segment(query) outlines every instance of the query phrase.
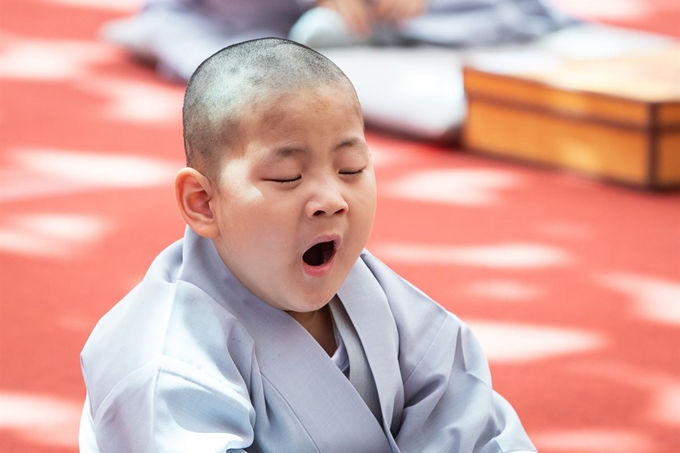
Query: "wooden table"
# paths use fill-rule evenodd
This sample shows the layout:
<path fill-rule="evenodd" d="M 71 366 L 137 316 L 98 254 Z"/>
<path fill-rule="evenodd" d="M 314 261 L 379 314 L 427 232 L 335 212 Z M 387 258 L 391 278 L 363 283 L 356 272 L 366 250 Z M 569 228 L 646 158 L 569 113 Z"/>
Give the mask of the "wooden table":
<path fill-rule="evenodd" d="M 476 152 L 576 171 L 604 179 L 647 188 L 680 188 L 680 46 L 661 52 L 636 54 L 618 58 L 591 60 L 561 60 L 550 67 L 532 71 L 502 70 L 468 66 L 463 70 L 468 110 L 463 130 L 463 142 L 466 149 Z"/>

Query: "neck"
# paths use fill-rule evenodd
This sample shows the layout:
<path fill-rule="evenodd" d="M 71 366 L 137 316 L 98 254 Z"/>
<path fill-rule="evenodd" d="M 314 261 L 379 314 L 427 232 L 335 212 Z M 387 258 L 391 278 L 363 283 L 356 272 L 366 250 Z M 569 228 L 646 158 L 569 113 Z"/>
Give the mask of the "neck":
<path fill-rule="evenodd" d="M 332 317 L 327 304 L 318 310 L 310 312 L 286 312 L 292 317 L 309 332 L 311 336 L 315 339 L 329 356 L 332 356 L 337 348 L 333 327 Z"/>

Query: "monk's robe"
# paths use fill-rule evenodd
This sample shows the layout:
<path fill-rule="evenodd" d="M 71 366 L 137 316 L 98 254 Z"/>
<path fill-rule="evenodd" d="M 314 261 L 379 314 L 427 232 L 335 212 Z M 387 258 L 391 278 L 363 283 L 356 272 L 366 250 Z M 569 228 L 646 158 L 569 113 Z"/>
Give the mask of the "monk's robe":
<path fill-rule="evenodd" d="M 87 393 L 80 429 L 80 445 L 82 453 L 191 452 L 413 452 L 482 453 L 535 451 L 511 405 L 492 389 L 489 366 L 478 343 L 467 326 L 367 252 L 362 253 L 333 301 L 340 302 L 361 344 L 379 402 L 375 415 L 344 373 L 315 340 L 294 318 L 258 299 L 233 276 L 218 255 L 212 242 L 187 229 L 185 237 L 164 250 L 154 261 L 144 279 L 98 323 L 82 351 L 81 362 Z"/>

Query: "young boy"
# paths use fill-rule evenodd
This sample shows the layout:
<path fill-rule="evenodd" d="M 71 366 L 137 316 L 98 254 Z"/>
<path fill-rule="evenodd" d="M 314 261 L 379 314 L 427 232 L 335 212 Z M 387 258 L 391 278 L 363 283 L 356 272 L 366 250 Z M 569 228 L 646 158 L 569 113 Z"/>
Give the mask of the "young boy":
<path fill-rule="evenodd" d="M 81 353 L 87 395 L 80 431 L 80 452 L 409 452 L 506 452 L 535 451 L 510 404 L 492 390 L 488 366 L 480 348 L 467 327 L 364 250 L 375 217 L 376 187 L 370 153 L 365 141 L 361 109 L 350 81 L 332 62 L 311 49 L 287 40 L 268 38 L 236 44 L 213 55 L 196 70 L 187 87 L 183 112 L 187 166 L 177 174 L 175 187 L 179 209 L 188 226 L 184 238 L 163 251 L 153 263 L 143 281 L 99 322 Z"/>

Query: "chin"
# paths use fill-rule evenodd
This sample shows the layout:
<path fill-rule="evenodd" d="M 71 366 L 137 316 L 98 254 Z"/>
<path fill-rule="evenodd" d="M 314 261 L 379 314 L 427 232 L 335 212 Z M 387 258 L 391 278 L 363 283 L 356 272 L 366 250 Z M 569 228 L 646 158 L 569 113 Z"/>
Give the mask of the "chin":
<path fill-rule="evenodd" d="M 321 291 L 315 291 L 304 294 L 299 300 L 303 300 L 303 306 L 300 311 L 304 310 L 309 312 L 314 311 L 320 309 L 326 305 L 336 294 L 339 286 L 332 289 L 325 289 Z"/>

